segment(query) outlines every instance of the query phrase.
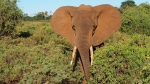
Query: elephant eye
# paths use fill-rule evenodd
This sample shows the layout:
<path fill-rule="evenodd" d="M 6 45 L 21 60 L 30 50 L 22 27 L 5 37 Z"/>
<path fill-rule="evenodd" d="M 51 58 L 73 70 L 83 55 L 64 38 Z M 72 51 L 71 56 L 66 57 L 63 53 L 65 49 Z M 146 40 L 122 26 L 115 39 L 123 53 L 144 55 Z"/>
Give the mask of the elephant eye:
<path fill-rule="evenodd" d="M 72 28 L 74 32 L 75 36 L 76 35 L 75 26 L 73 24 Z"/>
<path fill-rule="evenodd" d="M 94 27 L 94 31 L 97 27 L 97 25 L 92 26 Z"/>
<path fill-rule="evenodd" d="M 94 25 L 93 28 L 92 34 L 93 36 L 97 27 L 97 25 Z"/>
<path fill-rule="evenodd" d="M 75 26 L 73 24 L 72 28 L 75 32 Z"/>

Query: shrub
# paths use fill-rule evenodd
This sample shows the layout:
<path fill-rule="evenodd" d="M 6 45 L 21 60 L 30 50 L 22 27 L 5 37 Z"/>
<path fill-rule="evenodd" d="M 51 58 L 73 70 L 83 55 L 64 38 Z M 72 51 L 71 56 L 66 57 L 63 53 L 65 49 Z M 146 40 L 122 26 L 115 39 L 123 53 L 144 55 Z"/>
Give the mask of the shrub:
<path fill-rule="evenodd" d="M 71 54 L 71 49 L 69 44 L 68 46 L 68 41 L 67 41 L 53 33 L 49 27 L 45 25 L 46 26 L 40 26 L 39 29 L 35 28 L 34 32 L 33 30 L 33 35 L 31 36 L 27 38 L 20 38 L 20 37 L 13 39 L 8 37 L 4 37 L 1 41 L 0 39 L 1 46 L 0 44 L 0 75 L 0 83 L 5 83 L 9 84 L 14 83 L 28 84 L 32 83 L 34 84 L 39 83 L 37 84 L 44 83 L 80 83 L 82 79 L 83 75 L 82 76 L 80 71 L 78 71 L 72 72 L 72 66 L 70 66 Z M 40 40 L 40 42 L 36 42 L 35 38 Z M 45 38 L 42 40 L 41 42 L 41 38 Z M 39 36 L 38 37 L 34 36 L 35 35 Z M 36 25 L 32 25 L 32 27 L 34 26 Z M 24 30 L 23 28 L 21 31 Z M 25 28 L 27 27 L 22 27 Z M 41 30 L 43 31 L 38 31 Z"/>
<path fill-rule="evenodd" d="M 18 1 L 16 0 L 0 0 L 0 36 L 9 35 L 9 36 L 13 34 L 12 33 L 15 29 L 16 26 L 20 23 L 22 15 L 22 11 L 18 8 L 16 2 Z"/>
<path fill-rule="evenodd" d="M 145 84 L 149 83 L 150 79 L 150 69 L 149 71 L 150 64 L 149 66 L 150 60 L 150 42 L 149 44 L 150 38 L 146 36 L 134 35 L 135 36 L 130 36 L 131 39 L 124 37 L 121 39 L 120 40 L 126 39 L 126 42 L 122 43 L 123 42 L 115 39 L 114 41 L 110 40 L 107 42 L 111 42 L 109 44 L 109 46 L 104 46 L 103 49 L 97 49 L 95 52 L 94 62 L 92 68 L 91 66 L 91 71 L 94 75 L 95 76 L 90 78 L 89 84 L 106 84 L 104 83 L 113 84 L 118 84 L 122 83 L 124 84 L 145 83 Z M 116 35 L 116 39 L 117 38 L 121 36 Z"/>
<path fill-rule="evenodd" d="M 72 50 L 73 49 L 70 44 L 66 39 L 59 36 L 54 33 L 50 27 L 46 23 L 42 23 L 38 24 L 33 23 L 31 24 L 24 24 L 21 28 L 19 27 L 16 28 L 16 35 L 19 35 L 21 31 L 24 32 L 28 31 L 31 35 L 27 38 L 21 37 L 11 38 L 7 36 L 0 40 L 0 83 L 5 84 L 13 84 L 17 83 L 22 84 L 45 84 L 43 83 L 50 84 L 80 84 L 82 81 L 83 75 L 80 70 L 79 63 L 75 69 L 76 69 L 73 73 L 73 66 L 70 65 Z M 118 83 L 149 83 L 150 79 L 149 63 L 150 61 L 150 37 L 144 35 L 140 35 L 136 34 L 132 36 L 124 33 L 117 32 L 109 39 L 105 42 L 105 46 L 101 49 L 97 49 L 94 53 L 94 62 L 91 68 L 91 72 L 94 76 L 90 78 L 89 83 L 90 84 L 111 83 L 109 84 Z"/>
<path fill-rule="evenodd" d="M 148 3 L 144 3 L 138 6 L 130 7 L 123 11 L 122 16 L 122 25 L 120 31 L 130 34 L 138 33 L 141 34 L 145 34 L 149 36 L 150 36 L 150 30 L 149 32 L 150 28 L 150 23 L 149 25 L 150 21 L 150 16 L 149 18 L 150 12 L 149 13 L 150 9 L 150 5 Z"/>
<path fill-rule="evenodd" d="M 64 49 L 68 47 L 61 44 L 57 46 L 54 41 L 51 41 L 47 43 L 49 44 L 37 45 L 39 46 L 29 47 L 25 45 L 25 44 L 21 42 L 16 45 L 12 45 L 10 41 L 10 43 L 6 43 L 0 42 L 2 45 L 1 47 L 0 45 L 0 50 L 1 54 L 0 59 L 0 81 L 3 83 L 9 83 L 9 84 L 14 82 L 19 83 L 25 84 L 36 83 L 47 83 L 45 82 L 53 83 L 70 82 L 74 81 L 78 82 L 82 82 L 81 81 L 82 76 L 80 72 L 72 72 L 72 66 L 70 66 L 70 62 L 71 56 L 70 50 L 66 50 Z"/>

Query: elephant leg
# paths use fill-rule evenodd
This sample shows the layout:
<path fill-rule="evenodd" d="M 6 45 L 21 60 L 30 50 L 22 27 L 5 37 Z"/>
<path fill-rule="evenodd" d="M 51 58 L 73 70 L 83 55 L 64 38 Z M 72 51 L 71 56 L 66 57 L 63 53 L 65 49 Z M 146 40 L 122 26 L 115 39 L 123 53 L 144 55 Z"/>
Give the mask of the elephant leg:
<path fill-rule="evenodd" d="M 72 65 L 74 58 L 75 54 L 77 49 L 75 45 L 73 50 L 71 62 L 70 64 Z"/>
<path fill-rule="evenodd" d="M 91 45 L 90 49 L 91 61 L 91 65 L 92 65 L 94 57 L 93 59 L 93 47 Z"/>

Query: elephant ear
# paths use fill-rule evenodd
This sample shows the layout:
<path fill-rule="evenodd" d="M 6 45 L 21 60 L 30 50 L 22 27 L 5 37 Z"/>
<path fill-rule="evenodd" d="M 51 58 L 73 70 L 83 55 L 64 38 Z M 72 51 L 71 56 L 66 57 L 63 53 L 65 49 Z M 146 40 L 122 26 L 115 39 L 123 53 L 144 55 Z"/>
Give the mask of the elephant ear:
<path fill-rule="evenodd" d="M 58 8 L 54 13 L 52 16 L 51 21 L 50 19 L 50 24 L 52 28 L 54 31 L 55 32 L 58 34 L 63 36 L 67 38 L 72 44 L 73 46 L 75 44 L 74 40 L 75 38 L 74 31 L 73 33 L 72 26 L 72 17 L 77 7 L 69 6 L 65 6 Z"/>
<path fill-rule="evenodd" d="M 95 46 L 100 44 L 105 41 L 108 37 L 119 29 L 121 25 L 121 18 L 120 13 L 117 9 L 110 5 L 105 4 L 103 5 L 95 6 L 94 8 L 97 13 L 98 13 L 98 20 L 97 27 L 93 36 L 93 45 Z"/>

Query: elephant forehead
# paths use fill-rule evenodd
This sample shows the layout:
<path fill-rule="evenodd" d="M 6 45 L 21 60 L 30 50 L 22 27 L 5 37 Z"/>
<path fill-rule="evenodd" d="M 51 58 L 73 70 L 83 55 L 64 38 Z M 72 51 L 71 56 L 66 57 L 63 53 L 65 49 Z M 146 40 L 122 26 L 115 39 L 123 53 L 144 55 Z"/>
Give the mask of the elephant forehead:
<path fill-rule="evenodd" d="M 78 9 L 81 10 L 93 10 L 92 6 L 88 5 L 81 4 Z"/>
<path fill-rule="evenodd" d="M 79 18 L 83 19 L 94 18 L 95 12 L 86 10 L 80 10 L 77 12 L 77 16 L 76 16 L 79 20 Z"/>
<path fill-rule="evenodd" d="M 88 25 L 92 24 L 93 20 L 94 21 L 90 15 L 82 14 L 80 15 L 78 15 L 76 19 L 75 17 L 74 23 L 80 25 L 86 25 L 84 24 Z"/>
<path fill-rule="evenodd" d="M 78 13 L 77 17 L 75 18 L 73 22 L 77 25 L 77 24 L 81 26 L 85 26 L 86 24 L 86 26 L 93 25 L 94 21 L 94 17 L 93 14 L 88 14 L 89 12 L 88 13 L 82 12 L 84 13 L 80 12 L 82 13 Z"/>
<path fill-rule="evenodd" d="M 77 13 L 77 17 L 85 18 L 86 17 L 90 17 L 94 16 L 96 12 L 95 11 L 92 6 L 86 5 L 83 5 L 79 6 L 79 7 L 76 13 Z"/>

